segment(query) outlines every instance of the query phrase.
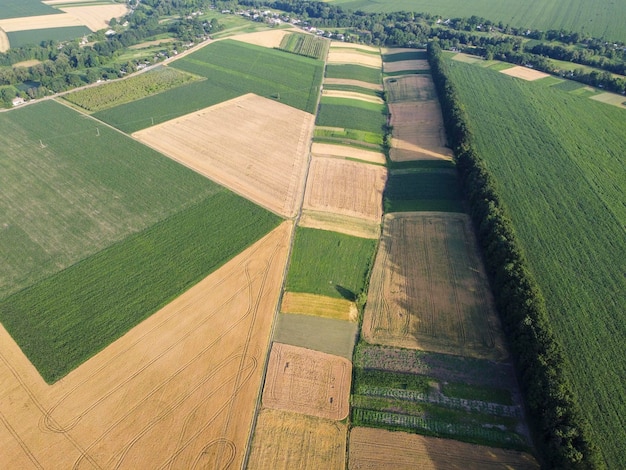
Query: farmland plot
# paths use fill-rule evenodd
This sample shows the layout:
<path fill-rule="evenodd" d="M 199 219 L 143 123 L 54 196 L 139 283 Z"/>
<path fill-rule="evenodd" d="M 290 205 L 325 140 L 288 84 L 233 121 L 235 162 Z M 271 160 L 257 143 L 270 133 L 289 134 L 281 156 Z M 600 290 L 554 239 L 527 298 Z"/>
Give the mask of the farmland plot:
<path fill-rule="evenodd" d="M 354 50 L 336 49 L 331 47 L 328 54 L 327 62 L 330 64 L 347 64 L 358 65 L 366 67 L 369 67 L 380 70 L 382 67 L 382 61 L 381 56 L 368 53 L 359 52 Z"/>
<path fill-rule="evenodd" d="M 528 81 L 532 81 L 536 80 L 550 76 L 549 74 L 539 71 L 525 67 L 519 66 L 503 69 L 500 73 Z"/>
<path fill-rule="evenodd" d="M 311 152 L 314 157 L 340 157 L 360 160 L 371 163 L 384 164 L 386 163 L 385 156 L 382 152 L 367 150 L 346 145 L 326 144 L 324 143 L 314 142 L 311 148 Z"/>
<path fill-rule="evenodd" d="M 383 67 L 383 73 L 391 73 L 408 71 L 423 70 L 430 70 L 430 67 L 428 61 L 424 59 L 420 59 L 416 60 L 415 59 L 411 60 L 405 60 L 388 62 L 384 62 Z"/>
<path fill-rule="evenodd" d="M 288 313 L 318 316 L 356 322 L 358 313 L 357 308 L 355 303 L 346 299 L 338 299 L 330 297 L 312 294 L 302 293 L 285 292 L 283 296 L 281 307 L 281 312 Z"/>
<path fill-rule="evenodd" d="M 382 85 L 379 83 L 371 83 L 364 81 L 346 78 L 333 78 L 325 77 L 324 81 L 324 85 L 339 85 L 352 86 L 364 88 L 372 90 L 378 90 L 382 91 Z"/>
<path fill-rule="evenodd" d="M 383 100 L 379 97 L 357 92 L 352 91 L 334 90 L 328 88 L 322 91 L 323 96 L 339 98 L 353 99 L 358 100 L 379 104 L 384 104 Z"/>
<path fill-rule="evenodd" d="M 0 414 L 3 424 L 0 430 L 0 465 L 6 468 L 182 468 L 205 467 L 212 468 L 241 467 L 262 376 L 262 368 L 287 254 L 291 223 L 285 222 L 281 226 L 77 369 L 56 384 L 48 387 L 5 332 L 0 329 L 0 379 L 4 385 L 0 394 Z"/>
<path fill-rule="evenodd" d="M 499 334 L 499 326 L 486 278 L 467 216 L 460 214 L 428 213 L 417 215 L 399 213 L 385 216 L 383 234 L 371 279 L 363 326 L 363 335 L 366 342 L 500 360 L 507 356 Z"/>
<path fill-rule="evenodd" d="M 278 409 L 330 419 L 341 420 L 347 417 L 349 409 L 349 400 L 352 366 L 351 362 L 344 358 L 304 348 L 274 342 L 272 348 L 266 375 L 263 396 L 263 405 L 268 408 Z"/>
<path fill-rule="evenodd" d="M 262 31 L 244 34 L 239 34 L 232 37 L 230 39 L 250 44 L 270 48 L 277 48 L 279 47 L 284 36 L 291 34 L 290 30 L 280 29 L 271 29 L 273 30 Z"/>
<path fill-rule="evenodd" d="M 380 235 L 380 223 L 378 223 L 358 217 L 353 217 L 325 212 L 304 210 L 299 220 L 299 227 L 303 227 L 328 231 L 332 231 L 352 236 L 364 238 L 378 239 Z"/>
<path fill-rule="evenodd" d="M 301 197 L 308 149 L 314 117 L 307 113 L 274 101 L 254 95 L 248 94 L 192 114 L 134 133 L 134 137 L 204 175 L 213 179 L 259 204 L 279 214 L 289 217 L 294 216 Z"/>

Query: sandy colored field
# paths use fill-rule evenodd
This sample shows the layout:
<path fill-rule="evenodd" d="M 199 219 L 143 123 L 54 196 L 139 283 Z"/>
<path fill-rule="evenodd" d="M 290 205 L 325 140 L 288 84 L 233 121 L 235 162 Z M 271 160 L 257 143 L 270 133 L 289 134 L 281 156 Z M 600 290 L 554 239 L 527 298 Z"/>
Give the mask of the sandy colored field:
<path fill-rule="evenodd" d="M 353 64 L 376 68 L 380 69 L 382 66 L 382 61 L 381 56 L 352 50 L 336 49 L 330 48 L 328 55 L 327 63 L 332 64 Z"/>
<path fill-rule="evenodd" d="M 8 50 L 10 47 L 10 43 L 8 37 L 3 29 L 0 26 L 0 52 L 4 52 Z"/>
<path fill-rule="evenodd" d="M 381 233 L 380 222 L 372 221 L 356 217 L 352 217 L 326 212 L 304 210 L 299 220 L 299 226 L 324 230 L 333 231 L 349 235 L 365 238 L 378 239 Z"/>
<path fill-rule="evenodd" d="M 529 81 L 533 81 L 542 78 L 550 76 L 549 74 L 532 69 L 526 67 L 520 66 L 515 66 L 501 71 L 501 73 L 518 78 Z"/>
<path fill-rule="evenodd" d="M 311 149 L 311 153 L 315 156 L 341 157 L 361 160 L 372 163 L 385 164 L 386 162 L 385 155 L 381 152 L 366 150 L 350 146 L 322 143 L 313 143 Z"/>
<path fill-rule="evenodd" d="M 346 425 L 335 421 L 278 410 L 266 409 L 261 411 L 258 417 L 247 469 L 253 470 L 281 470 L 306 469 L 343 470 L 345 466 L 347 431 Z"/>
<path fill-rule="evenodd" d="M 340 41 L 331 41 L 330 48 L 345 49 L 352 49 L 372 52 L 379 53 L 379 48 L 374 47 L 361 44 L 352 43 Z"/>
<path fill-rule="evenodd" d="M 311 315 L 348 321 L 356 322 L 358 313 L 357 308 L 355 303 L 345 299 L 339 299 L 320 295 L 304 293 L 285 292 L 282 301 L 281 312 L 288 313 Z"/>
<path fill-rule="evenodd" d="M 322 94 L 325 96 L 332 97 L 345 98 L 359 100 L 374 103 L 380 104 L 384 104 L 384 102 L 381 98 L 356 92 L 336 90 L 323 90 Z"/>
<path fill-rule="evenodd" d="M 539 465 L 531 455 L 521 452 L 464 443 L 457 441 L 413 434 L 361 427 L 354 427 L 350 433 L 349 458 L 348 468 L 352 470 L 363 469 L 392 470 L 499 470 L 539 470 Z"/>
<path fill-rule="evenodd" d="M 82 6 L 62 8 L 59 9 L 76 17 L 86 26 L 92 31 L 108 28 L 108 22 L 113 18 L 119 18 L 123 16 L 127 13 L 127 8 L 125 4 L 111 4 L 107 5 L 102 5 Z"/>
<path fill-rule="evenodd" d="M 606 92 L 602 93 L 589 97 L 592 99 L 604 103 L 609 104 L 620 107 L 626 107 L 626 98 L 622 95 L 611 93 Z"/>
<path fill-rule="evenodd" d="M 329 78 L 325 77 L 323 83 L 325 84 L 348 85 L 357 86 L 373 90 L 383 90 L 382 84 L 374 84 L 357 80 L 351 79 Z"/>
<path fill-rule="evenodd" d="M 506 359 L 506 351 L 502 342 L 499 325 L 485 272 L 477 248 L 469 218 L 466 214 L 424 212 L 387 214 L 384 219 L 383 232 L 372 274 L 362 329 L 364 338 L 371 343 L 496 360 Z"/>
<path fill-rule="evenodd" d="M 294 216 L 301 197 L 314 116 L 278 102 L 250 94 L 228 101 L 134 133 L 135 138 L 266 208 L 286 217 Z"/>
<path fill-rule="evenodd" d="M 390 158 L 394 161 L 402 161 L 436 159 L 444 159 L 451 160 L 452 152 L 446 145 L 446 139 L 440 105 L 436 99 L 422 102 L 389 103 L 390 122 L 393 127 L 392 134 L 392 147 L 390 151 Z"/>
<path fill-rule="evenodd" d="M 6 32 L 14 32 L 28 30 L 77 26 L 81 26 L 84 24 L 75 16 L 68 13 L 60 14 L 34 16 L 17 18 L 5 19 L 0 19 L 0 27 Z"/>
<path fill-rule="evenodd" d="M 318 211 L 330 212 L 355 217 L 359 217 L 379 223 L 382 216 L 382 194 L 387 180 L 387 171 L 385 167 L 334 158 L 324 158 L 316 157 L 311 160 L 303 208 Z"/>
<path fill-rule="evenodd" d="M 430 68 L 427 60 L 404 60 L 406 61 L 385 62 L 383 66 L 383 71 L 386 73 L 400 72 L 404 71 L 419 70 L 429 70 Z"/>
<path fill-rule="evenodd" d="M 291 33 L 293 31 L 286 29 L 280 29 L 278 30 L 270 30 L 251 33 L 236 35 L 230 38 L 241 42 L 271 48 L 275 48 L 279 47 L 284 36 Z"/>
<path fill-rule="evenodd" d="M 260 386 L 273 318 L 285 265 L 292 223 L 285 223 L 51 387 L 46 385 L 4 330 L 0 329 L 0 441 L 0 468 L 153 468 L 239 468 L 245 452 Z"/>
<path fill-rule="evenodd" d="M 349 401 L 352 366 L 351 362 L 345 358 L 295 346 L 273 342 L 265 382 L 262 401 L 265 407 L 295 412 L 328 419 L 341 420 L 347 417 L 349 409 Z"/>

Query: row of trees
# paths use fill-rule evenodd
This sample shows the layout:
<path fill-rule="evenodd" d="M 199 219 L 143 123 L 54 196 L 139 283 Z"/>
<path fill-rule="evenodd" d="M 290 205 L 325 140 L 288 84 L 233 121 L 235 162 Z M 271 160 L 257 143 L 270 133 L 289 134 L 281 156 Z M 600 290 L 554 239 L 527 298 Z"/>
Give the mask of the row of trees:
<path fill-rule="evenodd" d="M 496 183 L 475 149 L 467 117 L 454 85 L 448 77 L 447 64 L 442 60 L 441 48 L 436 40 L 428 45 L 428 55 L 433 77 L 441 103 L 447 134 L 453 145 L 457 166 L 481 247 L 483 256 L 505 332 L 516 363 L 516 368 L 524 394 L 531 424 L 535 431 L 535 440 L 547 467 L 563 469 L 593 469 L 604 467 L 596 447 L 591 441 L 589 428 L 573 395 L 572 388 L 564 373 L 565 358 L 549 324 L 544 300 L 530 272 L 499 194 Z"/>

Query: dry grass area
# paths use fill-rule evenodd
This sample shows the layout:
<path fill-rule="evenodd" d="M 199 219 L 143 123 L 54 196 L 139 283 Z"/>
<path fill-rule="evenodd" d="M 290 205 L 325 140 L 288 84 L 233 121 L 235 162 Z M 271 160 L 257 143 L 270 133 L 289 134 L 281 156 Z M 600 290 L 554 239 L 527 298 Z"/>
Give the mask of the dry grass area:
<path fill-rule="evenodd" d="M 338 41 L 331 41 L 330 48 L 343 49 L 351 49 L 364 51 L 368 51 L 374 53 L 379 54 L 380 52 L 379 48 L 374 47 L 361 44 L 353 43 Z"/>
<path fill-rule="evenodd" d="M 503 343 L 492 297 L 469 219 L 467 214 L 424 212 L 387 214 L 384 219 L 383 233 L 372 273 L 362 329 L 364 339 L 371 343 L 503 361 L 507 356 Z"/>
<path fill-rule="evenodd" d="M 289 29 L 278 29 L 274 30 L 270 30 L 236 35 L 229 38 L 231 39 L 246 43 L 269 48 L 277 48 L 279 47 L 284 36 L 293 32 Z"/>
<path fill-rule="evenodd" d="M 263 405 L 268 408 L 278 409 L 330 419 L 341 420 L 347 417 L 349 410 L 349 400 L 351 381 L 352 363 L 345 358 L 305 348 L 274 342 L 272 345 L 263 394 Z"/>
<path fill-rule="evenodd" d="M 457 441 L 406 433 L 359 427 L 354 427 L 350 433 L 349 457 L 348 470 L 364 469 L 391 470 L 442 470 L 539 470 L 539 465 L 531 455 L 521 452 L 470 444 Z"/>
<path fill-rule="evenodd" d="M 382 67 L 382 60 L 381 56 L 355 50 L 334 48 L 330 48 L 328 55 L 327 63 L 332 64 L 352 64 L 359 65 L 381 69 Z"/>
<path fill-rule="evenodd" d="M 22 67 L 30 67 L 41 63 L 41 61 L 34 59 L 30 60 L 28 60 L 20 62 L 13 64 L 13 68 Z"/>
<path fill-rule="evenodd" d="M 358 313 L 357 308 L 355 303 L 345 299 L 339 299 L 315 294 L 303 293 L 285 292 L 282 300 L 281 313 L 287 313 L 311 315 L 348 321 L 356 322 Z"/>
<path fill-rule="evenodd" d="M 356 92 L 336 90 L 323 90 L 322 93 L 324 96 L 331 97 L 353 99 L 368 102 L 380 104 L 384 104 L 384 101 L 379 97 L 364 94 Z"/>
<path fill-rule="evenodd" d="M 382 194 L 387 180 L 387 171 L 385 167 L 334 158 L 321 158 L 317 157 L 312 159 L 309 172 L 303 207 L 310 210 L 329 212 L 348 216 L 362 218 L 380 223 L 382 215 Z"/>
<path fill-rule="evenodd" d="M 137 50 L 168 43 L 174 42 L 177 40 L 174 38 L 164 38 L 158 40 L 148 41 L 133 45 L 128 47 L 128 49 L 135 50 Z"/>
<path fill-rule="evenodd" d="M 16 18 L 6 19 L 0 19 L 0 28 L 7 32 L 12 32 L 41 29 L 66 27 L 77 26 L 81 26 L 84 24 L 75 16 L 68 13 L 62 13 L 64 14 L 59 14 L 35 16 Z"/>
<path fill-rule="evenodd" d="M 550 76 L 549 74 L 532 69 L 527 67 L 519 66 L 514 66 L 501 71 L 501 73 L 528 81 L 533 81 L 542 78 Z"/>
<path fill-rule="evenodd" d="M 344 145 L 321 143 L 317 143 L 313 142 L 311 149 L 312 156 L 325 157 L 331 157 L 355 159 L 377 164 L 385 164 L 386 160 L 385 155 L 381 152 L 371 150 L 367 150 L 355 147 Z"/>
<path fill-rule="evenodd" d="M 304 210 L 299 221 L 299 226 L 324 230 L 333 231 L 363 238 L 378 239 L 380 235 L 381 231 L 379 222 L 367 220 L 356 217 L 352 217 L 325 212 Z"/>
<path fill-rule="evenodd" d="M 626 107 L 626 98 L 622 95 L 611 93 L 606 92 L 602 93 L 589 97 L 591 99 L 607 104 L 609 104 L 623 108 Z"/>
<path fill-rule="evenodd" d="M 419 59 L 421 60 L 410 60 L 391 62 L 385 62 L 383 66 L 383 71 L 386 73 L 400 72 L 404 71 L 419 70 L 431 70 L 427 60 Z"/>
<path fill-rule="evenodd" d="M 251 470 L 282 470 L 305 469 L 343 470 L 345 467 L 347 428 L 345 424 L 325 419 L 277 410 L 267 409 L 261 411 L 258 417 L 247 468 Z"/>
<path fill-rule="evenodd" d="M 5 31 L 0 27 L 0 53 L 5 52 L 10 49 L 10 42 L 7 35 Z"/>
<path fill-rule="evenodd" d="M 271 327 L 285 267 L 292 224 L 285 223 L 55 384 L 47 386 L 4 329 L 0 329 L 0 440 L 0 468 L 22 468 L 239 468 L 243 461 L 261 383 Z"/>
<path fill-rule="evenodd" d="M 286 217 L 294 216 L 302 194 L 309 147 L 313 126 L 314 116 L 278 102 L 250 94 L 228 101 L 134 133 L 133 137 L 264 207 Z"/>
<path fill-rule="evenodd" d="M 348 85 L 356 86 L 373 90 L 382 90 L 383 88 L 382 84 L 374 84 L 357 80 L 351 79 L 329 78 L 325 77 L 323 83 L 325 84 Z"/>

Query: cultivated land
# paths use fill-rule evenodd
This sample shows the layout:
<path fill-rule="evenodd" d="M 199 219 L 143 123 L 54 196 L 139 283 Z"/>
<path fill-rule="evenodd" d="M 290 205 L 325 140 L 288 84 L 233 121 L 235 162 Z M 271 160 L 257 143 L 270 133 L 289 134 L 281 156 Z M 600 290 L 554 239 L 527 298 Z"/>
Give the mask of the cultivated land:
<path fill-rule="evenodd" d="M 287 253 L 291 224 L 287 222 L 161 310 L 56 384 L 48 387 L 6 333 L 0 329 L 0 379 L 3 384 L 0 401 L 2 465 L 17 468 L 45 467 L 66 468 L 104 467 L 127 468 L 222 468 L 241 465 L 249 435 L 276 303 Z"/>
<path fill-rule="evenodd" d="M 448 440 L 405 433 L 359 427 L 354 427 L 350 433 L 348 469 L 353 470 L 370 468 L 396 470 L 408 470 L 418 468 L 426 470 L 448 469 L 453 470 L 513 469 L 520 470 L 536 470 L 540 468 L 536 461 L 529 455 L 521 452 L 498 449 Z"/>
<path fill-rule="evenodd" d="M 295 215 L 301 197 L 314 116 L 278 102 L 249 94 L 206 109 L 135 133 L 134 137 L 174 159 L 261 205 L 281 215 L 290 217 Z"/>
<path fill-rule="evenodd" d="M 19 47 L 31 44 L 38 44 L 43 41 L 68 41 L 76 39 L 91 33 L 87 26 L 75 26 L 39 29 L 26 30 L 11 32 L 7 34 L 11 47 Z"/>
<path fill-rule="evenodd" d="M 237 35 L 233 36 L 232 39 L 238 41 L 268 48 L 278 48 L 283 40 L 284 36 L 291 34 L 290 30 L 282 29 L 277 30 L 269 30 Z"/>
<path fill-rule="evenodd" d="M 626 210 L 623 197 L 626 189 L 623 155 L 626 127 L 616 124 L 624 121 L 624 110 L 578 97 L 554 87 L 547 87 L 538 82 L 515 80 L 494 71 L 455 62 L 450 70 L 468 113 L 479 153 L 496 179 L 530 267 L 546 299 L 548 314 L 558 341 L 564 346 L 568 374 L 579 398 L 582 411 L 592 425 L 591 430 L 609 468 L 620 468 L 626 460 L 626 430 L 622 424 L 626 409 L 626 399 L 621 381 L 615 378 L 626 375 L 623 326 L 626 307 L 624 267 Z M 516 105 L 501 107 L 502 100 Z"/>
<path fill-rule="evenodd" d="M 328 419 L 341 420 L 347 417 L 349 410 L 349 401 L 352 365 L 348 359 L 304 348 L 273 342 L 265 379 L 265 384 L 263 394 L 263 405 L 267 408 L 279 409 Z"/>
<path fill-rule="evenodd" d="M 288 313 L 319 316 L 320 317 L 331 318 L 355 322 L 357 319 L 358 311 L 355 303 L 346 299 L 339 299 L 320 295 L 301 293 L 285 292 L 282 299 L 281 312 Z"/>
<path fill-rule="evenodd" d="M 331 47 L 328 54 L 327 62 L 330 64 L 351 64 L 374 68 L 375 69 L 380 70 L 382 66 L 382 61 L 380 55 L 377 55 L 366 52 L 361 52 L 357 50 L 352 50 L 348 49 Z"/>
<path fill-rule="evenodd" d="M 429 70 L 429 65 L 427 60 L 423 60 L 410 60 L 394 61 L 390 62 L 386 61 L 383 66 L 383 73 L 391 73 L 409 71 L 420 70 Z"/>
<path fill-rule="evenodd" d="M 377 68 L 351 64 L 331 64 L 329 63 L 326 68 L 325 80 L 331 79 L 352 80 L 350 81 L 364 82 L 379 86 L 381 82 L 381 70 Z"/>
<path fill-rule="evenodd" d="M 4 52 L 8 50 L 10 48 L 10 44 L 8 36 L 2 28 L 0 28 L 0 52 Z"/>
<path fill-rule="evenodd" d="M 347 145 L 325 144 L 326 143 L 314 142 L 311 147 L 311 152 L 314 157 L 334 157 L 360 160 L 371 163 L 382 164 L 386 163 L 385 155 L 381 152 L 380 152 L 358 148 Z"/>
<path fill-rule="evenodd" d="M 304 210 L 299 220 L 299 226 L 309 228 L 336 232 L 352 236 L 364 238 L 378 239 L 380 235 L 380 223 L 358 217 L 351 217 L 343 215 L 326 212 L 321 212 Z"/>
<path fill-rule="evenodd" d="M 31 16 L 59 14 L 59 11 L 45 4 L 39 0 L 2 0 L 2 8 L 0 11 L 0 19 L 17 18 Z"/>
<path fill-rule="evenodd" d="M 384 103 L 380 97 L 367 94 L 361 93 L 354 91 L 335 90 L 327 88 L 323 90 L 322 95 L 329 97 L 342 98 L 359 100 L 373 103 L 382 104 Z"/>
<path fill-rule="evenodd" d="M 323 96 L 320 102 L 320 106 L 316 121 L 317 126 L 331 127 L 343 129 L 353 129 L 381 135 L 383 134 L 383 127 L 386 122 L 386 110 L 384 105 L 377 103 L 373 103 L 352 99 L 328 97 Z"/>
<path fill-rule="evenodd" d="M 247 468 L 251 470 L 256 469 L 260 470 L 273 469 L 280 470 L 303 469 L 317 469 L 340 470 L 345 469 L 347 429 L 345 424 L 338 422 L 315 417 L 272 409 L 265 409 L 260 412 L 255 428 L 254 438 L 251 445 L 250 455 Z"/>
<path fill-rule="evenodd" d="M 324 77 L 324 85 L 343 85 L 352 86 L 374 90 L 378 90 L 382 91 L 383 87 L 380 83 L 370 83 L 365 81 L 350 79 L 334 78 Z"/>
<path fill-rule="evenodd" d="M 514 77 L 529 81 L 533 81 L 550 76 L 549 74 L 525 67 L 515 66 L 502 70 L 501 73 Z"/>
<path fill-rule="evenodd" d="M 430 213 L 416 214 L 401 213 L 385 216 L 383 235 L 372 274 L 363 324 L 363 336 L 366 342 L 500 360 L 507 356 L 499 335 L 499 327 L 483 266 L 477 254 L 476 244 L 467 216 L 460 214 Z"/>

